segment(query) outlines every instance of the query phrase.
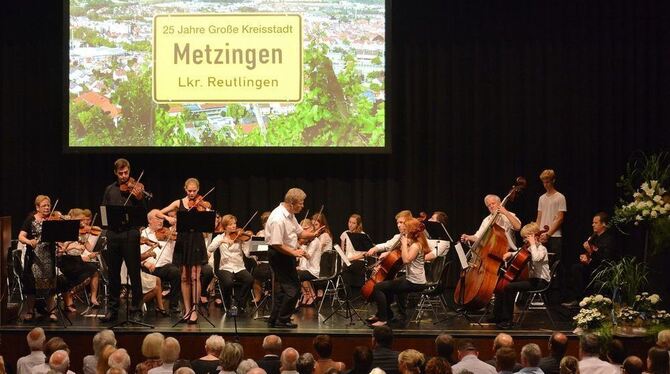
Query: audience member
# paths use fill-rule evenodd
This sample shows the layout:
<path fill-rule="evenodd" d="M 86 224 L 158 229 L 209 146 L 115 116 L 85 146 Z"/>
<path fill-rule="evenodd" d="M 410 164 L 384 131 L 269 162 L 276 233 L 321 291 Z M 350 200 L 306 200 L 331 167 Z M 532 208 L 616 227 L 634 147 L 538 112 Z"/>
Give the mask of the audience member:
<path fill-rule="evenodd" d="M 641 358 L 634 356 L 628 356 L 624 361 L 622 367 L 622 374 L 642 374 L 644 370 L 644 364 Z"/>
<path fill-rule="evenodd" d="M 235 374 L 238 367 L 243 358 L 244 354 L 242 346 L 237 343 L 226 342 L 221 352 L 220 358 L 221 370 L 220 374 Z"/>
<path fill-rule="evenodd" d="M 149 370 L 161 366 L 162 363 L 160 357 L 163 341 L 164 343 L 165 337 L 160 333 L 148 333 L 144 339 L 141 348 L 142 355 L 146 360 L 136 365 L 135 374 L 147 374 Z"/>
<path fill-rule="evenodd" d="M 314 357 L 311 353 L 303 353 L 298 359 L 296 366 L 296 370 L 301 374 L 314 374 L 316 366 L 316 361 Z"/>
<path fill-rule="evenodd" d="M 401 374 L 422 374 L 425 363 L 425 358 L 423 354 L 416 350 L 412 349 L 408 349 L 399 353 L 398 360 L 398 369 Z"/>
<path fill-rule="evenodd" d="M 281 354 L 280 359 L 281 365 L 280 369 L 282 374 L 298 374 L 297 369 L 297 361 L 299 357 L 298 351 L 293 348 L 289 347 L 284 350 Z"/>
<path fill-rule="evenodd" d="M 507 374 L 514 373 L 514 369 L 516 362 L 516 353 L 514 349 L 510 347 L 502 347 L 497 350 L 495 354 L 496 370 L 501 374 Z"/>
<path fill-rule="evenodd" d="M 624 345 L 622 341 L 618 339 L 612 339 L 608 344 L 607 354 L 606 354 L 608 362 L 616 367 L 620 370 L 623 364 L 623 362 L 627 356 L 626 351 Z"/>
<path fill-rule="evenodd" d="M 177 369 L 174 373 L 175 374 L 196 374 L 194 370 L 190 367 L 188 367 L 184 366 Z"/>
<path fill-rule="evenodd" d="M 657 335 L 657 344 L 658 346 L 667 350 L 670 350 L 670 329 L 664 329 L 666 330 L 661 330 Z"/>
<path fill-rule="evenodd" d="M 33 366 L 31 370 L 31 374 L 45 374 L 51 370 L 48 363 L 51 355 L 55 352 L 59 350 L 64 350 L 69 354 L 70 351 L 68 346 L 62 338 L 58 337 L 53 337 L 46 342 L 44 346 L 45 362 L 40 365 Z M 70 370 L 68 372 L 73 374 Z"/>
<path fill-rule="evenodd" d="M 456 362 L 454 355 L 455 349 L 455 342 L 454 338 L 450 335 L 445 333 L 441 333 L 435 340 L 435 345 L 437 356 L 446 359 L 450 365 L 454 365 Z"/>
<path fill-rule="evenodd" d="M 70 364 L 69 355 L 68 351 L 64 350 L 57 350 L 51 354 L 49 360 L 48 364 L 50 369 L 47 373 L 54 374 L 65 374 L 69 372 L 72 373 L 68 369 Z"/>
<path fill-rule="evenodd" d="M 175 373 L 181 368 L 188 368 L 192 369 L 191 362 L 187 359 L 178 359 L 174 362 L 173 367 L 173 373 Z"/>
<path fill-rule="evenodd" d="M 174 362 L 179 358 L 180 350 L 180 346 L 179 341 L 172 337 L 169 337 L 164 339 L 161 345 L 160 355 L 161 365 L 157 367 L 153 368 L 148 371 L 148 374 L 173 374 Z"/>
<path fill-rule="evenodd" d="M 354 348 L 353 359 L 353 368 L 346 373 L 349 374 L 369 374 L 373 366 L 373 355 L 372 351 L 369 347 L 365 346 L 357 346 Z"/>
<path fill-rule="evenodd" d="M 345 364 L 342 362 L 338 362 L 331 359 L 332 349 L 332 342 L 329 335 L 317 335 L 313 340 L 313 346 L 317 356 L 317 360 L 315 366 L 315 374 L 323 374 L 331 368 L 335 368 L 341 372 L 345 370 Z"/>
<path fill-rule="evenodd" d="M 543 374 L 543 371 L 539 367 L 539 363 L 542 356 L 541 349 L 536 343 L 530 343 L 523 346 L 521 350 L 521 363 L 523 367 L 518 373 L 526 373 Z"/>
<path fill-rule="evenodd" d="M 547 347 L 550 354 L 540 360 L 539 366 L 545 374 L 559 374 L 560 370 L 560 362 L 566 353 L 568 340 L 566 335 L 560 332 L 555 332 L 550 336 Z"/>
<path fill-rule="evenodd" d="M 504 333 L 500 333 L 496 335 L 493 341 L 492 350 L 493 356 L 495 357 L 485 362 L 494 367 L 496 366 L 496 362 L 495 355 L 498 349 L 503 347 L 507 347 L 514 348 L 514 341 L 511 335 Z M 520 363 L 516 362 L 513 369 L 514 372 L 521 370 L 522 366 Z"/>
<path fill-rule="evenodd" d="M 478 358 L 479 353 L 472 341 L 473 340 L 465 339 L 458 344 L 458 354 L 459 362 L 452 366 L 452 371 L 456 373 L 461 373 L 463 369 L 479 374 L 483 374 L 487 373 L 494 374 L 498 373 L 494 367 Z"/>
<path fill-rule="evenodd" d="M 83 358 L 83 374 L 96 374 L 97 364 L 103 348 L 107 345 L 116 346 L 116 341 L 115 336 L 113 330 L 105 329 L 95 334 L 92 341 L 93 355 L 88 355 Z"/>
<path fill-rule="evenodd" d="M 253 368 L 246 374 L 267 374 L 267 372 L 263 369 L 259 367 L 255 368 Z"/>
<path fill-rule="evenodd" d="M 128 374 L 126 370 L 119 368 L 109 368 L 106 373 L 107 374 Z"/>
<path fill-rule="evenodd" d="M 108 362 L 109 358 L 114 351 L 116 351 L 116 347 L 111 345 L 107 345 L 103 347 L 97 363 L 96 374 L 106 374 L 110 368 Z"/>
<path fill-rule="evenodd" d="M 601 348 L 598 336 L 591 333 L 581 335 L 579 350 L 580 355 L 579 368 L 580 373 L 584 374 L 599 373 L 597 374 L 619 373 L 618 369 L 608 362 L 601 360 L 599 356 Z"/>
<path fill-rule="evenodd" d="M 264 338 L 263 342 L 262 347 L 265 352 L 264 357 L 257 361 L 259 367 L 265 370 L 269 374 L 280 374 L 280 361 L 279 356 L 282 351 L 282 342 L 280 337 L 276 335 L 269 335 Z"/>
<path fill-rule="evenodd" d="M 236 370 L 236 374 L 247 374 L 251 369 L 256 368 L 258 367 L 257 363 L 252 359 L 245 359 L 247 360 L 242 360 L 239 364 Z"/>
<path fill-rule="evenodd" d="M 370 372 L 370 374 L 385 374 L 387 373 L 383 370 L 377 367 L 375 368 L 373 368 Z"/>
<path fill-rule="evenodd" d="M 218 368 L 220 364 L 220 356 L 225 343 L 224 338 L 218 335 L 212 335 L 205 341 L 205 347 L 206 355 L 191 362 L 191 366 L 196 374 L 215 374 L 219 372 Z"/>
<path fill-rule="evenodd" d="M 373 355 L 373 367 L 377 367 L 385 371 L 386 374 L 398 374 L 398 352 L 391 349 L 393 338 L 393 332 L 391 328 L 387 326 L 376 326 L 373 331 L 372 345 Z"/>
<path fill-rule="evenodd" d="M 559 374 L 580 374 L 579 363 L 578 359 L 573 356 L 564 356 L 561 360 L 559 366 Z"/>
<path fill-rule="evenodd" d="M 4 357 L 1 354 L 0 356 L 0 374 L 5 374 L 7 373 L 7 369 L 5 365 Z"/>
<path fill-rule="evenodd" d="M 652 374 L 668 374 L 670 369 L 670 361 L 668 351 L 662 348 L 656 347 L 652 347 L 648 350 L 647 361 L 647 373 Z"/>
<path fill-rule="evenodd" d="M 125 349 L 121 348 L 116 350 L 110 355 L 108 360 L 108 364 L 110 368 L 119 368 L 128 371 L 130 367 L 131 361 L 129 355 Z"/>
<path fill-rule="evenodd" d="M 450 364 L 446 358 L 441 357 L 437 356 L 432 358 L 426 363 L 424 373 L 427 374 L 452 374 L 452 369 Z"/>
<path fill-rule="evenodd" d="M 26 335 L 27 344 L 31 353 L 18 359 L 16 366 L 17 374 L 29 374 L 34 366 L 40 365 L 45 363 L 46 357 L 43 351 L 43 347 L 46 339 L 44 331 L 41 327 L 35 327 Z"/>

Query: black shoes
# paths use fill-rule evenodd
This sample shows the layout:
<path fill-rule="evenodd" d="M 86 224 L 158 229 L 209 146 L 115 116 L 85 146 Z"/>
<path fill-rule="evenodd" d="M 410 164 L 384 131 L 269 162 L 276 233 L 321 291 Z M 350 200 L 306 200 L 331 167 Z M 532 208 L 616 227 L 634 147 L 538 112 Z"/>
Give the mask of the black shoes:
<path fill-rule="evenodd" d="M 113 322 L 117 320 L 118 318 L 118 313 L 116 312 L 109 312 L 99 319 L 101 323 L 102 322 L 105 323 L 109 322 Z"/>
<path fill-rule="evenodd" d="M 496 328 L 504 330 L 508 330 L 513 328 L 516 327 L 515 323 L 510 321 L 503 321 L 496 324 Z"/>
<path fill-rule="evenodd" d="M 294 329 L 298 327 L 298 325 L 291 322 L 290 321 L 286 322 L 273 322 L 269 321 L 268 323 L 268 327 L 271 328 L 285 328 Z"/>

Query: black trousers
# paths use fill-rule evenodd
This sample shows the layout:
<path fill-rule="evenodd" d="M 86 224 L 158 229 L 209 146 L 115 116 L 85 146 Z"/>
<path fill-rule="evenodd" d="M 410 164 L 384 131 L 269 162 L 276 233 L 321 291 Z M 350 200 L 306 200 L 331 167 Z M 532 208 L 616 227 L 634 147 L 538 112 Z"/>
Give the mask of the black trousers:
<path fill-rule="evenodd" d="M 237 306 L 245 308 L 249 298 L 250 292 L 253 282 L 253 278 L 249 272 L 245 269 L 235 273 L 229 272 L 231 271 L 216 269 L 216 275 L 220 283 L 223 294 L 224 301 L 228 307 L 230 305 L 231 297 L 233 293 L 233 288 L 235 288 L 235 301 Z"/>
<path fill-rule="evenodd" d="M 111 313 L 116 313 L 119 308 L 119 298 L 121 286 L 120 274 L 121 264 L 125 260 L 126 265 L 131 284 L 132 294 L 131 310 L 136 311 L 140 310 L 143 297 L 140 273 L 140 236 L 137 228 L 118 232 L 107 230 L 107 250 L 102 253 L 108 266 L 110 282 L 109 289 L 109 301 L 108 305 Z"/>
<path fill-rule="evenodd" d="M 169 282 L 171 290 L 169 296 L 170 306 L 172 307 L 178 305 L 181 292 L 180 280 L 181 280 L 179 268 L 175 264 L 169 263 L 165 265 L 160 267 L 156 267 L 152 275 L 159 277 L 162 282 Z M 145 268 L 142 268 L 143 271 L 148 272 Z"/>
<path fill-rule="evenodd" d="M 518 292 L 528 291 L 540 289 L 548 285 L 546 280 L 539 278 L 531 278 L 524 281 L 518 281 L 512 282 L 507 285 L 502 293 L 496 293 L 496 297 L 494 305 L 494 316 L 502 322 L 507 322 L 512 321 L 514 308 L 514 300 L 517 293 Z"/>
<path fill-rule="evenodd" d="M 376 316 L 382 321 L 387 321 L 393 318 L 393 313 L 390 306 L 393 300 L 394 296 L 397 296 L 397 306 L 402 319 L 406 319 L 407 318 L 405 305 L 407 292 L 419 292 L 425 288 L 425 284 L 415 284 L 409 281 L 404 276 L 382 282 L 375 284 L 373 291 L 373 297 L 377 305 L 377 312 Z"/>
<path fill-rule="evenodd" d="M 289 322 L 300 294 L 300 284 L 297 273 L 295 257 L 282 254 L 273 249 L 269 249 L 270 257 L 269 259 L 270 265 L 275 274 L 274 295 L 275 299 L 269 320 L 270 323 L 285 323 Z"/>
<path fill-rule="evenodd" d="M 212 280 L 214 276 L 214 272 L 212 267 L 208 264 L 203 264 L 201 267 L 200 277 L 201 285 L 201 296 L 208 296 L 207 288 Z"/>

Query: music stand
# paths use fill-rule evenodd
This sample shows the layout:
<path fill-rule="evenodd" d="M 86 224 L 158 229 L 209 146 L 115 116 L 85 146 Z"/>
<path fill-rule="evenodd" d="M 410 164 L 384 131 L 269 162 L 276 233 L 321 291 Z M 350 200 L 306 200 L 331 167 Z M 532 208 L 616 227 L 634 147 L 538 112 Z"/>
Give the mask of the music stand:
<path fill-rule="evenodd" d="M 101 221 L 103 226 L 106 226 L 113 231 L 123 231 L 142 226 L 146 221 L 146 209 L 140 206 L 100 205 Z M 126 326 L 127 324 L 151 328 L 155 326 L 143 322 L 135 321 L 130 319 L 130 299 L 128 290 L 125 297 L 126 305 L 126 319 L 113 325 L 109 329 Z M 127 272 L 126 277 L 127 284 L 130 284 L 130 274 Z"/>
<path fill-rule="evenodd" d="M 262 261 L 267 263 L 269 260 L 269 247 L 264 237 L 256 236 L 252 236 L 250 243 L 250 249 L 249 254 L 256 257 L 259 263 Z M 257 315 L 257 313 L 270 299 L 270 310 L 272 310 L 274 306 L 274 272 L 270 266 L 271 278 L 270 280 L 271 284 L 271 295 L 265 295 L 255 307 L 251 315 Z M 269 315 L 255 316 L 254 319 L 261 319 L 265 320 L 269 319 Z"/>
<path fill-rule="evenodd" d="M 349 296 L 348 285 L 344 281 L 344 277 L 340 277 L 344 285 L 345 298 L 343 312 L 344 312 L 343 317 L 349 319 L 348 325 L 355 325 L 354 316 L 355 315 L 359 321 L 363 322 L 363 320 L 356 310 L 351 306 L 350 295 Z M 334 249 L 340 257 L 343 263 L 350 267 L 351 263 L 342 249 L 338 244 L 334 245 Z M 324 319 L 323 324 L 342 309 L 342 303 L 338 302 L 338 307 L 333 308 L 331 314 Z"/>
<path fill-rule="evenodd" d="M 43 221 L 42 228 L 41 241 L 46 242 L 54 243 L 58 242 L 77 241 L 79 236 L 80 220 L 61 220 L 57 221 L 53 220 Z M 73 325 L 72 321 L 66 315 L 60 305 L 61 297 L 59 293 L 56 293 L 55 307 L 48 311 L 49 314 L 53 313 L 55 309 L 61 318 L 60 321 L 64 328 L 67 328 L 63 319 L 66 320 L 72 325 Z M 54 252 L 53 270 L 54 276 L 54 286 L 57 287 L 57 277 L 55 256 Z"/>
<path fill-rule="evenodd" d="M 216 215 L 216 211 L 177 211 L 177 230 L 180 235 L 191 233 L 200 233 L 198 234 L 213 232 L 215 227 Z M 193 313 L 201 315 L 212 327 L 216 327 L 200 310 L 199 298 L 195 291 L 196 289 L 196 282 L 200 281 L 191 276 L 190 280 L 192 303 L 191 310 L 181 319 L 174 324 L 173 327 L 183 321 L 188 321 Z"/>
<path fill-rule="evenodd" d="M 467 310 L 463 307 L 464 301 L 464 295 L 465 279 L 467 271 L 470 267 L 468 262 L 467 257 L 460 242 L 459 242 L 454 246 L 458 261 L 461 268 L 460 277 L 460 288 L 458 304 L 461 308 L 454 309 L 456 316 L 460 316 L 466 319 L 469 322 L 478 324 L 481 328 L 481 324 L 479 321 L 475 322 L 469 315 Z M 453 317 L 453 316 L 449 317 L 446 317 L 441 320 L 437 321 L 435 324 L 446 321 Z"/>

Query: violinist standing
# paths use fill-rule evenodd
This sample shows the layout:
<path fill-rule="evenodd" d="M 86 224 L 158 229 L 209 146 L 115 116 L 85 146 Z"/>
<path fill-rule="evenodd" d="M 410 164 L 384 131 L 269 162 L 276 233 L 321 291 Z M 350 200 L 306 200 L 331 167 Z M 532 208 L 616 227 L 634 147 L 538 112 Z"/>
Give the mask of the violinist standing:
<path fill-rule="evenodd" d="M 143 296 L 142 292 L 140 272 L 140 235 L 137 227 L 123 227 L 121 228 L 108 228 L 107 233 L 107 249 L 103 255 L 108 267 L 110 280 L 108 310 L 107 314 L 101 318 L 101 322 L 109 322 L 117 320 L 118 316 L 121 283 L 120 276 L 121 264 L 125 261 L 130 279 L 132 294 L 132 300 L 130 308 L 130 318 L 136 322 L 142 319 L 141 306 Z M 117 177 L 117 181 L 106 187 L 102 201 L 102 205 L 124 206 L 145 206 L 142 191 L 144 186 L 129 187 L 130 177 L 130 164 L 128 160 L 119 157 L 114 164 L 114 173 Z"/>
<path fill-rule="evenodd" d="M 235 292 L 235 303 L 240 313 L 244 313 L 244 308 L 246 307 L 253 281 L 253 278 L 245 267 L 244 258 L 249 256 L 250 246 L 248 240 L 251 236 L 246 236 L 248 233 L 241 233 L 237 226 L 237 219 L 234 215 L 226 214 L 221 219 L 221 224 L 224 229 L 224 233 L 220 234 L 215 237 L 207 248 L 208 252 L 220 251 L 220 260 L 218 266 L 215 263 L 215 273 L 221 284 L 224 299 L 223 301 L 228 309 L 231 307 L 231 300 L 233 288 L 236 281 L 238 286 Z"/>
<path fill-rule="evenodd" d="M 529 268 L 529 280 L 517 280 L 510 283 L 505 287 L 502 293 L 496 294 L 496 300 L 494 307 L 494 318 L 498 323 L 497 328 L 507 329 L 513 326 L 512 320 L 514 307 L 514 300 L 517 292 L 541 289 L 545 287 L 550 280 L 550 274 L 547 249 L 540 242 L 537 236 L 540 231 L 539 227 L 535 221 L 524 226 L 521 230 L 521 235 L 526 243 L 531 254 L 531 259 L 528 264 Z M 503 255 L 503 260 L 507 261 L 513 257 L 516 252 L 508 252 Z"/>
<path fill-rule="evenodd" d="M 180 270 L 173 262 L 175 242 L 170 236 L 173 232 L 163 226 L 163 219 L 159 217 L 161 211 L 154 209 L 147 214 L 148 226 L 141 232 L 141 236 L 159 244 L 153 250 L 155 256 L 149 257 L 142 262 L 142 270 L 153 275 L 170 284 L 171 291 L 169 295 L 170 307 L 170 312 L 175 313 L 179 313 L 180 277 Z M 150 249 L 150 245 L 142 245 L 141 249 L 143 253 Z"/>
<path fill-rule="evenodd" d="M 264 229 L 266 243 L 270 246 L 269 251 L 269 261 L 275 276 L 275 290 L 274 294 L 276 298 L 268 323 L 269 327 L 297 328 L 297 325 L 292 323 L 290 319 L 299 296 L 300 285 L 296 269 L 296 258 L 303 257 L 306 252 L 298 247 L 298 238 L 310 239 L 321 234 L 310 230 L 303 230 L 294 216 L 302 211 L 306 196 L 305 192 L 298 188 L 290 188 L 285 195 L 284 201 L 275 208 L 270 215 Z"/>
<path fill-rule="evenodd" d="M 42 232 L 42 223 L 49 218 L 51 210 L 51 201 L 49 197 L 44 195 L 38 195 L 35 199 L 35 211 L 29 215 L 22 225 L 17 239 L 26 246 L 24 269 L 22 276 L 23 290 L 27 297 L 22 320 L 28 322 L 33 320 L 35 315 L 34 309 L 36 296 L 46 299 L 47 308 L 52 312 L 55 304 L 53 291 L 55 287 L 55 243 L 44 242 L 40 240 Z M 49 317 L 50 321 L 58 321 L 55 313 L 51 312 Z"/>
<path fill-rule="evenodd" d="M 173 263 L 180 267 L 181 279 L 181 289 L 186 315 L 190 314 L 188 323 L 195 323 L 197 320 L 197 313 L 189 313 L 195 307 L 194 303 L 198 303 L 201 292 L 200 274 L 201 270 L 201 266 L 207 262 L 207 255 L 204 234 L 199 232 L 183 232 L 178 234 L 174 251 Z M 198 179 L 194 178 L 189 178 L 184 182 L 185 197 L 174 201 L 169 205 L 160 211 L 161 215 L 159 217 L 167 220 L 172 224 L 176 224 L 176 218 L 165 215 L 174 210 L 181 211 L 187 211 L 191 209 L 207 209 L 207 205 L 211 208 L 210 204 L 202 199 L 198 194 L 200 186 Z"/>

